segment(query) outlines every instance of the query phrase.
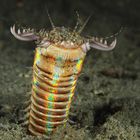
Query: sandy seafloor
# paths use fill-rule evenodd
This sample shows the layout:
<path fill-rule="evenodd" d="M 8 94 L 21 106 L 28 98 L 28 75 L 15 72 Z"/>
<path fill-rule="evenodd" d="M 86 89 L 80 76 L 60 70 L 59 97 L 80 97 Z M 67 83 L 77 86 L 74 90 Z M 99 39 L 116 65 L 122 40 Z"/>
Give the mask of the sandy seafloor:
<path fill-rule="evenodd" d="M 77 1 L 78 4 L 74 4 L 74 1 L 71 1 L 71 6 L 68 2 L 55 2 L 55 6 L 58 5 L 55 10 L 53 2 L 48 2 L 48 6 L 56 24 L 60 27 L 64 25 L 73 27 L 76 17 L 74 11 L 76 8 L 81 12 L 81 16 L 85 19 L 93 11 L 93 15 L 91 19 L 82 34 L 94 35 L 99 37 L 109 35 L 118 31 L 121 26 L 125 26 L 124 30 L 117 37 L 118 42 L 116 47 L 113 51 L 107 52 L 103 52 L 91 49 L 87 54 L 81 74 L 78 80 L 75 94 L 76 96 L 76 115 L 72 118 L 75 123 L 74 125 L 68 123 L 64 126 L 59 127 L 51 140 L 140 140 L 140 39 L 140 30 L 138 20 L 138 13 L 129 0 L 123 2 L 119 0 L 112 5 L 109 0 L 99 4 L 96 0 L 95 3 L 90 2 L 84 3 Z M 26 127 L 22 127 L 19 120 L 22 116 L 21 111 L 23 107 L 23 103 L 26 99 L 24 95 L 31 90 L 32 71 L 32 67 L 34 55 L 34 43 L 24 42 L 20 42 L 13 37 L 9 31 L 9 27 L 15 23 L 31 27 L 40 28 L 44 27 L 49 29 L 50 25 L 47 16 L 43 8 L 44 4 L 37 1 L 23 1 L 21 0 L 12 2 L 7 0 L 1 2 L 0 15 L 0 140 L 44 140 L 44 137 L 33 137 L 27 132 Z M 132 7 L 130 12 L 129 2 Z M 136 9 L 139 6 L 135 3 Z M 69 6 L 67 9 L 64 5 Z M 8 7 L 6 3 L 10 3 Z M 127 7 L 129 11 L 127 14 Z M 66 10 L 66 13 L 62 12 Z"/>

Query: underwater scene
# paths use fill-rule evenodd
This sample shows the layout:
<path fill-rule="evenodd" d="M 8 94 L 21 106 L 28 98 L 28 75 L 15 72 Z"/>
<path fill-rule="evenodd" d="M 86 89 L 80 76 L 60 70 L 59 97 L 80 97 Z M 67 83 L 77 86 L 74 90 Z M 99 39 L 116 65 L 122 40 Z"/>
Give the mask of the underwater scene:
<path fill-rule="evenodd" d="M 10 0 L 1 0 L 0 3 L 0 140 L 140 140 L 140 0 L 118 0 L 116 1 L 110 0 L 103 1 L 93 0 Z"/>

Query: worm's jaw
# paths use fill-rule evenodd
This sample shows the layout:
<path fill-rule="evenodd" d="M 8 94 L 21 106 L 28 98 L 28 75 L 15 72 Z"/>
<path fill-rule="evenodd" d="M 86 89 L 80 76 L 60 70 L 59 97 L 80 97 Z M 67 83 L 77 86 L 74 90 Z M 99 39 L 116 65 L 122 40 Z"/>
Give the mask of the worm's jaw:
<path fill-rule="evenodd" d="M 20 40 L 25 41 L 33 41 L 39 39 L 39 36 L 36 35 L 34 29 L 26 29 L 20 30 L 19 28 L 16 32 L 15 26 L 14 24 L 14 26 L 10 28 L 10 30 L 14 37 Z"/>
<path fill-rule="evenodd" d="M 87 52 L 92 48 L 94 48 L 98 50 L 105 51 L 109 51 L 114 49 L 116 45 L 117 41 L 116 38 L 113 40 L 111 44 L 108 44 L 106 40 L 104 40 L 101 38 L 102 39 L 96 38 L 92 38 L 92 39 L 81 45 L 82 50 L 86 53 Z"/>
<path fill-rule="evenodd" d="M 102 38 L 96 38 L 98 37 L 94 38 L 94 36 L 90 41 L 90 43 L 89 43 L 91 47 L 99 50 L 105 51 L 109 51 L 115 48 L 117 42 L 116 38 L 113 40 L 111 44 L 108 44 L 108 42 Z"/>

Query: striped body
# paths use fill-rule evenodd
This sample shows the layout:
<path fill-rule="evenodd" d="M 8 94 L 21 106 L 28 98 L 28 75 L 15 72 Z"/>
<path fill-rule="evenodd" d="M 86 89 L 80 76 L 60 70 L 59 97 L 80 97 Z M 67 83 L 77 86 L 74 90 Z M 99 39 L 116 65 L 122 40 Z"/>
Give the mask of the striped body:
<path fill-rule="evenodd" d="M 34 64 L 33 69 L 33 79 L 31 99 L 31 104 L 27 108 L 23 110 L 27 114 L 21 119 L 30 118 L 22 124 L 28 124 L 28 130 L 34 135 L 40 135 L 45 134 L 46 136 L 52 133 L 58 125 L 63 124 L 67 121 L 68 116 L 71 103 L 74 92 L 76 86 L 76 82 L 80 73 L 85 56 L 88 51 L 93 48 L 104 51 L 109 51 L 115 48 L 117 42 L 116 38 L 109 44 L 105 38 L 100 38 L 92 36 L 93 37 L 87 37 L 81 36 L 81 33 L 87 23 L 89 18 L 82 24 L 78 14 L 78 19 L 76 25 L 74 29 L 68 28 L 63 27 L 65 26 L 59 27 L 55 26 L 51 18 L 48 13 L 48 15 L 53 29 L 49 30 L 43 29 L 39 30 L 28 28 L 18 29 L 17 32 L 14 24 L 10 29 L 11 32 L 14 36 L 16 38 L 23 41 L 34 41 L 38 47 L 36 49 Z M 29 102 L 28 100 L 25 104 L 27 105 Z"/>
<path fill-rule="evenodd" d="M 47 48 L 43 47 L 38 47 L 36 48 L 35 57 L 33 68 L 33 82 L 32 87 L 31 104 L 29 120 L 29 128 L 28 128 L 31 133 L 35 135 L 41 135 L 43 134 L 48 135 L 52 133 L 58 125 L 63 124 L 66 122 L 68 117 L 70 106 L 76 85 L 77 80 L 81 70 L 84 59 L 86 54 L 84 53 L 80 47 L 70 48 L 66 48 L 63 46 L 52 44 L 50 44 Z"/>

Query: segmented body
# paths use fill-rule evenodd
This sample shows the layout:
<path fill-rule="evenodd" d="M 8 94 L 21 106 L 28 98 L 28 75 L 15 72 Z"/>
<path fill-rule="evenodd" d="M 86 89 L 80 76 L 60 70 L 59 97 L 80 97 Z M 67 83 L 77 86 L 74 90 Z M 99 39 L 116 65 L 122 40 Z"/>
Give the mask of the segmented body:
<path fill-rule="evenodd" d="M 70 106 L 76 85 L 76 82 L 82 67 L 83 62 L 85 57 L 85 54 L 80 47 L 72 48 L 65 48 L 62 46 L 53 44 L 49 44 L 48 48 L 36 47 L 35 58 L 33 68 L 33 83 L 32 88 L 31 103 L 29 119 L 29 130 L 32 134 L 36 135 L 40 135 L 45 134 L 47 135 L 52 133 L 58 125 L 63 124 L 67 121 Z"/>
<path fill-rule="evenodd" d="M 89 18 L 85 22 L 82 26 L 77 20 L 76 26 L 73 30 L 63 27 L 55 27 L 50 17 L 49 16 L 53 29 L 49 31 L 43 30 L 37 31 L 33 29 L 27 29 L 23 28 L 22 30 L 18 29 L 16 33 L 15 25 L 10 28 L 12 34 L 18 39 L 24 41 L 35 41 L 37 45 L 34 62 L 33 69 L 33 82 L 32 87 L 31 102 L 29 106 L 24 111 L 28 114 L 22 117 L 26 119 L 24 124 L 28 123 L 28 130 L 34 135 L 44 135 L 42 134 L 50 135 L 55 129 L 58 125 L 63 124 L 67 121 L 71 103 L 74 92 L 76 85 L 77 80 L 81 70 L 83 62 L 87 52 L 92 48 L 99 49 L 97 50 L 107 51 L 111 50 L 115 47 L 116 43 L 116 39 L 110 44 L 102 38 L 93 37 L 87 38 L 80 35 L 85 26 Z"/>

